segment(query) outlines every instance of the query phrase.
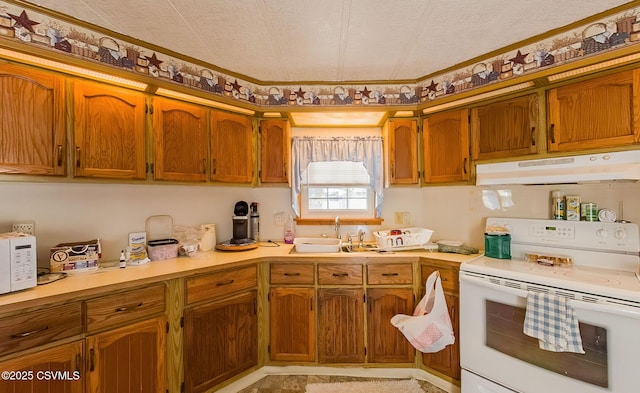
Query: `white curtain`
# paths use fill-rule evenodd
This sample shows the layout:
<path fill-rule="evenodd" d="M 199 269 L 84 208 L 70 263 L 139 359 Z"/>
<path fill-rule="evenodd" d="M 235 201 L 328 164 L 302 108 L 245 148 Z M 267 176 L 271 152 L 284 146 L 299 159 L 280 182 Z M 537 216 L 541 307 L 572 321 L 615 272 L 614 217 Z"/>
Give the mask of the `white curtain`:
<path fill-rule="evenodd" d="M 377 136 L 373 137 L 308 137 L 293 137 L 292 144 L 292 159 L 293 163 L 292 174 L 292 206 L 297 216 L 300 216 L 299 197 L 301 190 L 301 177 L 310 162 L 343 161 L 362 162 L 367 170 L 370 177 L 370 184 L 376 195 L 376 217 L 380 217 L 383 197 L 383 161 L 382 138 Z"/>

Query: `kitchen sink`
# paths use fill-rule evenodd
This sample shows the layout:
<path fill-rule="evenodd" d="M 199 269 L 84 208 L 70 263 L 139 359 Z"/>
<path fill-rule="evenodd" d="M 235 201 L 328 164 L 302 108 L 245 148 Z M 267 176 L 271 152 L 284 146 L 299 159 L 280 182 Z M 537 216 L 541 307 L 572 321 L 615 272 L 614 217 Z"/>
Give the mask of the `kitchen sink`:
<path fill-rule="evenodd" d="M 346 244 L 342 244 L 342 251 L 351 253 L 354 252 L 373 252 L 380 251 L 380 250 L 377 244 L 364 244 L 361 246 L 354 244 L 350 246 Z"/>
<path fill-rule="evenodd" d="M 334 238 L 314 237 L 303 237 L 301 238 L 295 238 L 294 241 L 295 251 L 299 253 L 333 253 L 340 252 L 342 243 L 341 239 Z"/>

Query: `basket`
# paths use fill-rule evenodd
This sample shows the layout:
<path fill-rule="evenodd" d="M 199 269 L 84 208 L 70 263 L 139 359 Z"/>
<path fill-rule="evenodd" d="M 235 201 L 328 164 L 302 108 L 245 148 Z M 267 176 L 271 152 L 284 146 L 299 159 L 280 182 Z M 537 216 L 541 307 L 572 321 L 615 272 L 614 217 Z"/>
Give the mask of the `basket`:
<path fill-rule="evenodd" d="M 594 53 L 610 48 L 610 40 L 607 31 L 606 24 L 602 23 L 596 23 L 589 26 L 583 31 L 582 36 L 582 48 L 585 55 Z M 588 36 L 587 35 L 589 30 L 593 31 L 595 29 L 599 29 L 603 30 L 602 32 Z"/>
<path fill-rule="evenodd" d="M 102 37 L 100 40 L 100 44 L 98 53 L 100 58 L 100 61 L 104 63 L 116 66 L 121 66 L 121 57 L 119 51 L 119 44 L 113 39 L 109 37 Z"/>
<path fill-rule="evenodd" d="M 402 233 L 392 235 L 390 231 L 377 231 L 373 233 L 379 248 L 384 249 L 404 248 L 411 247 L 417 247 L 428 244 L 434 231 L 423 228 L 413 227 L 400 230 Z"/>

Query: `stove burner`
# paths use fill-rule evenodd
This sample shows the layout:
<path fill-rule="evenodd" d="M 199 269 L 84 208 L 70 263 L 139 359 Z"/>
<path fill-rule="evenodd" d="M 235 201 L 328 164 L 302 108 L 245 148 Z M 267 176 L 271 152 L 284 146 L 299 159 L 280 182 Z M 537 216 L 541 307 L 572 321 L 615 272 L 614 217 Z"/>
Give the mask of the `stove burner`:
<path fill-rule="evenodd" d="M 600 284 L 605 284 L 611 286 L 621 285 L 621 282 L 618 280 L 593 273 L 589 272 L 570 270 L 572 271 L 557 272 L 568 279 L 576 281 L 589 283 Z"/>

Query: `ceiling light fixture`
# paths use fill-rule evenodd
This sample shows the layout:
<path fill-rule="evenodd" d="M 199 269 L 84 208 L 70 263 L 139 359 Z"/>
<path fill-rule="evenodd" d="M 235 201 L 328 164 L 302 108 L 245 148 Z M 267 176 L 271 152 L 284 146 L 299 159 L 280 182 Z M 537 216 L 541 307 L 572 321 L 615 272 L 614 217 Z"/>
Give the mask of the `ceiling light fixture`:
<path fill-rule="evenodd" d="M 380 126 L 387 112 L 374 112 L 356 111 L 348 112 L 289 112 L 295 126 L 300 127 L 320 127 L 343 126 L 365 127 Z"/>
<path fill-rule="evenodd" d="M 282 116 L 283 115 L 279 112 L 264 112 L 263 115 L 263 117 L 268 118 L 281 118 Z"/>
<path fill-rule="evenodd" d="M 163 88 L 159 88 L 155 91 L 157 95 L 168 97 L 203 105 L 216 108 L 230 111 L 243 114 L 250 115 L 254 115 L 255 111 L 207 99 Z"/>
<path fill-rule="evenodd" d="M 394 115 L 394 117 L 410 117 L 414 116 L 414 112 L 412 111 L 396 111 Z"/>
<path fill-rule="evenodd" d="M 0 57 L 46 68 L 48 69 L 85 77 L 92 79 L 132 88 L 138 90 L 144 90 L 148 87 L 146 83 L 136 81 L 97 71 L 87 69 L 31 55 L 2 48 L 0 48 Z"/>
<path fill-rule="evenodd" d="M 522 83 L 499 89 L 476 95 L 450 102 L 423 109 L 423 113 L 426 114 L 437 112 L 454 107 L 463 105 L 486 99 L 513 92 L 529 88 L 534 86 L 534 82 L 532 81 Z"/>
<path fill-rule="evenodd" d="M 587 66 L 556 74 L 548 76 L 547 78 L 549 82 L 553 82 L 601 70 L 610 68 L 639 60 L 640 58 L 640 53 L 636 53 L 618 58 Z"/>

